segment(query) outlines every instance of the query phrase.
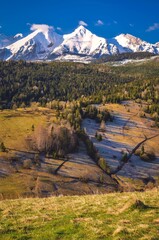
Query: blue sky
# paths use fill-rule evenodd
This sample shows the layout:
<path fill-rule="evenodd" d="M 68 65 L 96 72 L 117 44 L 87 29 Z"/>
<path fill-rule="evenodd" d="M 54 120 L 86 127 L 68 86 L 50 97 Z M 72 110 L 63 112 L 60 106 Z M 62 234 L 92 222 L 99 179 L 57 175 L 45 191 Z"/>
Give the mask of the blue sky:
<path fill-rule="evenodd" d="M 122 33 L 129 33 L 152 43 L 159 41 L 159 0 L 131 0 L 133 1 L 125 0 L 76 0 L 68 1 L 62 0 L 28 0 L 24 1 L 20 0 L 10 0 L 6 1 L 2 1 L 0 5 L 0 33 L 4 33 L 8 35 L 12 35 L 21 32 L 27 35 L 30 31 L 31 24 L 47 24 L 54 27 L 61 34 L 72 32 L 78 25 L 79 21 L 83 21 L 89 30 L 98 35 L 106 38 L 110 38 Z"/>

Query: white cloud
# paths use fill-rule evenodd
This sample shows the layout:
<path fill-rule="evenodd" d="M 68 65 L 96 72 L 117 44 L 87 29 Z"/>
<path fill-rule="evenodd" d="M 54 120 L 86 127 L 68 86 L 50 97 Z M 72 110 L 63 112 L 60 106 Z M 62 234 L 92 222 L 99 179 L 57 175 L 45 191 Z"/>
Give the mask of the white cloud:
<path fill-rule="evenodd" d="M 49 30 L 50 29 L 54 29 L 54 27 L 44 24 L 32 24 L 30 28 L 31 31 L 40 30 L 40 31 L 44 31 L 44 32 Z"/>
<path fill-rule="evenodd" d="M 104 25 L 104 22 L 100 20 L 98 20 L 95 25 L 97 26 L 101 26 Z"/>
<path fill-rule="evenodd" d="M 159 29 L 159 23 L 155 23 L 151 26 L 149 26 L 149 28 L 145 31 L 148 32 L 154 31 L 158 29 Z"/>
<path fill-rule="evenodd" d="M 135 25 L 130 23 L 129 26 L 131 27 L 135 27 L 133 26 Z"/>
<path fill-rule="evenodd" d="M 57 27 L 58 32 L 59 31 L 62 31 L 62 28 L 61 27 Z"/>
<path fill-rule="evenodd" d="M 79 21 L 79 25 L 86 26 L 87 26 L 89 25 L 85 22 L 81 20 Z"/>

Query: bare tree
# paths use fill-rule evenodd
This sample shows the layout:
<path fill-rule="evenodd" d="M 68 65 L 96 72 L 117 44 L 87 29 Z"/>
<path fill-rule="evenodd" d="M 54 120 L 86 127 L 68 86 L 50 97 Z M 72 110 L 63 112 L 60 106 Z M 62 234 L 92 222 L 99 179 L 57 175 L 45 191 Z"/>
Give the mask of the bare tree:
<path fill-rule="evenodd" d="M 118 173 L 124 166 L 127 162 L 128 163 L 132 156 L 141 145 L 147 141 L 152 139 L 158 136 L 159 136 L 159 134 L 152 136 L 148 138 L 145 136 L 145 139 L 140 142 L 133 148 L 131 152 L 128 153 L 130 154 L 127 154 L 125 159 L 124 160 L 115 170 L 110 173 L 110 175 Z"/>
<path fill-rule="evenodd" d="M 45 152 L 49 153 L 53 152 L 60 156 L 63 156 L 68 153 L 74 150 L 77 144 L 77 137 L 74 131 L 68 126 L 60 126 L 53 124 L 48 127 L 44 127 L 41 125 L 37 127 L 31 137 L 29 138 L 28 144 L 29 147 L 34 150 L 38 150 L 40 152 Z"/>

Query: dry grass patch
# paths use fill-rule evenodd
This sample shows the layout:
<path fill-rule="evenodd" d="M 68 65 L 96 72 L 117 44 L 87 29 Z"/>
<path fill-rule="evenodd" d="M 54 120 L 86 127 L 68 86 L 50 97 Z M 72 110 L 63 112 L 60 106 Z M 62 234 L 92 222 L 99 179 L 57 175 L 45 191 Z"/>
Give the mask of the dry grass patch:
<path fill-rule="evenodd" d="M 39 124 L 46 125 L 49 121 L 53 121 L 57 118 L 55 116 L 55 112 L 56 111 L 47 109 L 45 110 L 40 108 L 37 110 L 33 110 L 29 108 L 25 110 L 24 109 L 12 110 L 4 110 L 0 112 L 0 142 L 4 142 L 5 146 L 9 148 L 14 148 L 19 149 L 21 150 L 26 148 L 25 143 L 25 138 L 27 135 L 32 133 L 32 126 L 34 125 L 35 129 Z"/>

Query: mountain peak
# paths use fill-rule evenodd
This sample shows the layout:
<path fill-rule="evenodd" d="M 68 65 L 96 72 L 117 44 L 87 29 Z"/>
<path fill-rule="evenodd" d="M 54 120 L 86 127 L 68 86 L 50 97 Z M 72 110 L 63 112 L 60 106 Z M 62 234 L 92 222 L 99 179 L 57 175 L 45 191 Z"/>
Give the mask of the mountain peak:
<path fill-rule="evenodd" d="M 81 30 L 87 30 L 83 25 L 79 25 L 76 29 Z"/>
<path fill-rule="evenodd" d="M 139 44 L 143 42 L 141 39 L 132 35 L 127 33 L 125 34 L 123 34 L 123 33 L 115 37 L 115 39 L 123 39 L 124 41 L 124 39 L 128 41 L 131 41 L 133 43 Z"/>
<path fill-rule="evenodd" d="M 77 27 L 74 32 L 79 34 L 82 35 L 86 34 L 86 32 L 91 32 L 87 29 L 82 25 L 81 25 Z"/>
<path fill-rule="evenodd" d="M 5 36 L 0 35 L 0 59 L 5 60 L 13 59 L 16 60 L 20 59 L 31 60 L 59 59 L 58 58 L 67 60 L 73 59 L 86 58 L 98 58 L 104 55 L 111 55 L 124 52 L 144 52 L 159 53 L 159 43 L 153 44 L 148 43 L 132 35 L 127 33 L 125 34 L 123 33 L 111 39 L 107 39 L 98 36 L 94 34 L 90 31 L 84 26 L 80 24 L 71 34 L 60 35 L 56 33 L 54 27 L 49 26 L 45 24 L 33 24 L 30 29 L 32 32 L 28 36 L 24 37 L 20 34 L 15 35 L 13 40 Z"/>

